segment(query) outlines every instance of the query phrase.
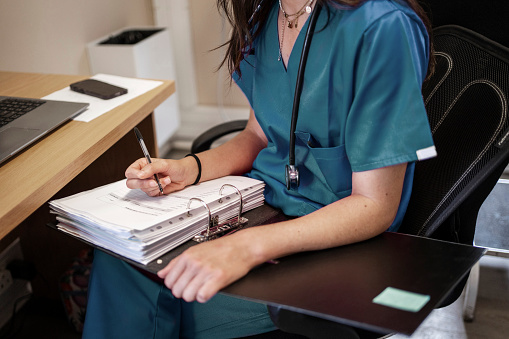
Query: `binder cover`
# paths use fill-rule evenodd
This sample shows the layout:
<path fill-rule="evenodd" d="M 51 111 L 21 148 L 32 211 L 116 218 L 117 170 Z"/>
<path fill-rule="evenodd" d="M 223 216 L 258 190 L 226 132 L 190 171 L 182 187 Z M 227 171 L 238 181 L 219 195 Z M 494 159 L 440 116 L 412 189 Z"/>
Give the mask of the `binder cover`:
<path fill-rule="evenodd" d="M 222 290 L 224 294 L 273 306 L 277 306 L 368 330 L 379 332 L 396 332 L 411 335 L 434 308 L 439 305 L 487 250 L 482 248 L 404 234 L 387 232 L 376 237 L 359 243 L 325 250 L 299 253 L 279 259 L 277 264 L 263 264 L 251 270 L 249 274 Z M 103 248 L 98 248 L 135 266 L 150 273 L 155 273 L 188 248 L 197 244 L 192 239 L 146 265 L 135 262 Z M 278 210 L 266 204 L 243 214 L 249 221 L 247 227 L 251 227 L 289 219 Z M 383 303 L 374 302 L 374 299 L 384 297 L 383 293 L 387 288 L 407 294 L 416 295 L 427 300 L 419 310 L 411 310 L 396 306 L 399 300 L 387 300 Z M 56 228 L 52 223 L 47 225 Z"/>

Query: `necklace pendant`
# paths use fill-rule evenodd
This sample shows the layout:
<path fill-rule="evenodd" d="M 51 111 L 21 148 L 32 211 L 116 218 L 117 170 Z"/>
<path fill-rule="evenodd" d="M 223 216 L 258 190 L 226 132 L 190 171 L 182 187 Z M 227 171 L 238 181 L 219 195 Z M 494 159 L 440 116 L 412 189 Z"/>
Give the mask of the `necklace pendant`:
<path fill-rule="evenodd" d="M 289 20 L 288 20 L 288 28 L 292 29 L 293 27 L 293 21 Z"/>
<path fill-rule="evenodd" d="M 294 21 L 294 27 L 297 28 L 298 26 L 298 16 Z"/>

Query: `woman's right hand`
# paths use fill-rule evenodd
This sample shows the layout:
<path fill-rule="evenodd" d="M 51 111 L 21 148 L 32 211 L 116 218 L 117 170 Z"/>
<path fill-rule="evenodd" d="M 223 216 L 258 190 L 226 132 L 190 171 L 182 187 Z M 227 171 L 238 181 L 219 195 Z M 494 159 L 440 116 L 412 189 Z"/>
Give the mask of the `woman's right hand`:
<path fill-rule="evenodd" d="M 153 158 L 151 164 L 144 158 L 140 158 L 128 167 L 125 173 L 127 180 L 126 184 L 128 188 L 135 189 L 140 189 L 150 196 L 154 196 L 161 195 L 157 183 L 154 178 L 154 173 L 158 176 L 165 195 L 166 194 L 183 189 L 186 186 L 193 183 L 198 173 L 196 161 L 190 157 L 179 160 L 174 160 Z"/>

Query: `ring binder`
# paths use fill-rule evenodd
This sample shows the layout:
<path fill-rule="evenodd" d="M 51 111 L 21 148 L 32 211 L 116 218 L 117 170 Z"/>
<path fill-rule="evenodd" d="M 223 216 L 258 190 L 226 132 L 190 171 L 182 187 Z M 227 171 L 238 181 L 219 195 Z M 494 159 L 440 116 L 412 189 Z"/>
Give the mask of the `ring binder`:
<path fill-rule="evenodd" d="M 209 208 L 209 220 L 207 229 L 194 237 L 193 236 L 193 240 L 197 242 L 203 242 L 215 239 L 224 235 L 230 234 L 238 230 L 243 226 L 247 224 L 248 219 L 241 216 L 243 211 L 243 200 L 241 192 L 238 188 L 233 185 L 229 184 L 223 184 L 219 192 L 222 196 L 223 189 L 227 186 L 234 188 L 239 196 L 240 202 L 238 216 L 230 219 L 218 225 L 218 215 L 211 219 L 210 210 Z M 194 199 L 199 200 L 201 199 L 191 198 L 188 204 L 188 210 L 191 199 L 192 201 Z M 221 203 L 223 202 L 222 198 L 217 202 Z M 202 200 L 202 203 L 206 204 Z"/>
<path fill-rule="evenodd" d="M 237 214 L 246 212 L 263 205 L 264 199 L 263 194 L 264 182 L 243 176 L 228 176 L 207 181 L 164 196 L 150 197 L 140 190 L 132 190 L 126 187 L 125 179 L 74 195 L 50 201 L 50 208 L 56 215 L 56 228 L 60 231 L 115 253 L 120 256 L 144 265 L 151 262 L 186 242 L 202 232 L 205 240 L 222 235 L 221 231 L 232 229 L 231 225 L 221 228 L 223 222 L 227 221 L 236 227 L 238 220 Z M 234 185 L 242 194 L 242 205 L 239 211 L 234 189 L 226 186 L 221 190 L 224 184 Z M 207 205 L 206 210 L 210 215 L 208 222 L 201 205 Z"/>

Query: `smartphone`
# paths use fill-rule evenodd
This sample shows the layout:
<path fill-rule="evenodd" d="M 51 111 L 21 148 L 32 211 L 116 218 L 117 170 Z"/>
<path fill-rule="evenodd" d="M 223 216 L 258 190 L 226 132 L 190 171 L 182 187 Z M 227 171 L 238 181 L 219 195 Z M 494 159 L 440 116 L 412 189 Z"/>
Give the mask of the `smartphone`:
<path fill-rule="evenodd" d="M 103 99 L 109 99 L 114 98 L 127 93 L 129 91 L 125 88 L 119 87 L 108 83 L 93 79 L 88 79 L 81 81 L 77 82 L 70 85 L 71 90 Z"/>

